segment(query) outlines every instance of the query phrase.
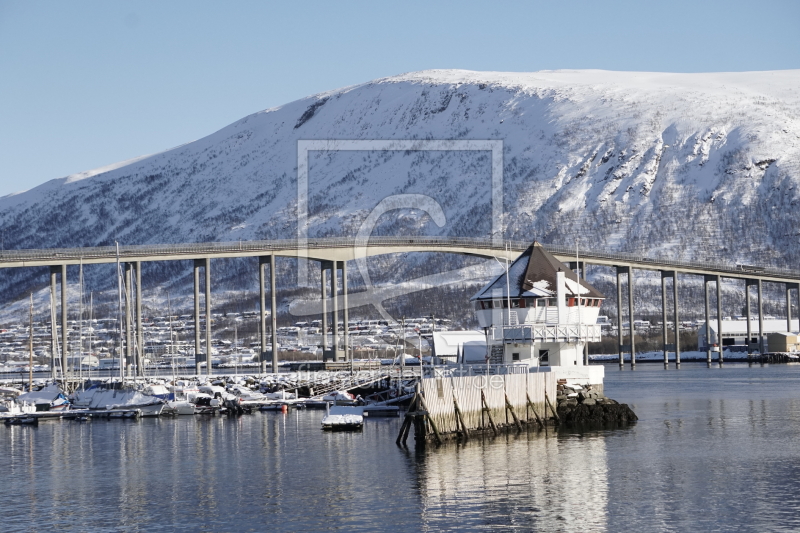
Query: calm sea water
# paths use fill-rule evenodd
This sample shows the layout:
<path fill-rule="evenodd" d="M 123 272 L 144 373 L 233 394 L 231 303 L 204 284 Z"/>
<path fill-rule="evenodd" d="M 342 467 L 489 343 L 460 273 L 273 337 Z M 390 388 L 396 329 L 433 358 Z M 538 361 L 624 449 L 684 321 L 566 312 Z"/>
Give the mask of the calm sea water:
<path fill-rule="evenodd" d="M 323 412 L 260 413 L 235 419 L 191 417 L 134 421 L 46 422 L 37 427 L 0 427 L 1 531 L 427 531 L 450 530 L 627 531 L 800 531 L 800 365 L 754 366 L 735 364 L 709 369 L 703 364 L 687 364 L 679 371 L 665 371 L 658 365 L 641 365 L 634 373 L 607 366 L 606 394 L 631 405 L 641 420 L 629 429 L 585 432 L 532 432 L 437 448 L 403 450 L 394 445 L 400 419 L 370 419 L 361 433 L 324 433 L 318 428 Z"/>

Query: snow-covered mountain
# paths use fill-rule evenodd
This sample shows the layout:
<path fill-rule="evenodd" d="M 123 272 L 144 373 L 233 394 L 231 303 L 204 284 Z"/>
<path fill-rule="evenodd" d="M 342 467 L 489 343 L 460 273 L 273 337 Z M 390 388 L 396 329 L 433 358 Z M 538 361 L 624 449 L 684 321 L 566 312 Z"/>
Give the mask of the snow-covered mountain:
<path fill-rule="evenodd" d="M 653 257 L 740 262 L 795 267 L 800 262 L 800 71 L 694 74 L 579 71 L 508 73 L 432 70 L 386 78 L 317 95 L 250 115 L 207 137 L 158 154 L 51 181 L 26 192 L 0 198 L 0 223 L 6 249 L 105 245 L 117 240 L 125 244 L 288 238 L 296 236 L 298 140 L 329 139 L 470 139 L 503 141 L 504 237 L 572 245 L 578 238 L 583 249 L 637 252 Z M 309 157 L 309 236 L 354 235 L 374 207 L 386 196 L 403 193 L 426 194 L 442 205 L 447 221 L 441 227 L 419 210 L 383 215 L 376 234 L 417 233 L 487 237 L 491 231 L 491 155 L 487 152 L 438 151 L 390 152 L 312 152 Z M 0 285 L 12 283 L 18 276 L 5 276 Z"/>

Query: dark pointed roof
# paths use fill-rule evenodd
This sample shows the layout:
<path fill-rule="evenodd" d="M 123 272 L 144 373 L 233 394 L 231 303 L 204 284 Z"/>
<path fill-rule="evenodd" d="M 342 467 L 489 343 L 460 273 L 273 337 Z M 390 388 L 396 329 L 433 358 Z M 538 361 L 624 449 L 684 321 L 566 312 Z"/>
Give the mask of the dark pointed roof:
<path fill-rule="evenodd" d="M 556 273 L 560 270 L 564 272 L 567 280 L 566 296 L 577 296 L 577 274 L 547 251 L 540 243 L 535 242 L 508 267 L 508 284 L 511 298 L 527 297 L 552 297 L 556 295 Z M 474 295 L 471 300 L 487 299 L 506 297 L 506 271 L 495 278 Z M 590 298 L 604 298 L 606 297 L 585 280 L 580 280 L 582 296 Z"/>

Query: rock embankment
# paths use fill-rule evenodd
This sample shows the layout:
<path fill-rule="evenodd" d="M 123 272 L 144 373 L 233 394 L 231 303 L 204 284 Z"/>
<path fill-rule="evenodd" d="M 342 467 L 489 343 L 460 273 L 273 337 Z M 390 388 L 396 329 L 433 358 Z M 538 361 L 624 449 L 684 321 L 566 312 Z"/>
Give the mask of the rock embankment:
<path fill-rule="evenodd" d="M 561 423 L 566 425 L 585 424 L 607 425 L 612 424 L 619 425 L 634 422 L 639 419 L 627 404 L 620 404 L 615 400 L 605 397 L 602 393 L 578 386 L 559 383 L 557 398 L 557 413 Z"/>

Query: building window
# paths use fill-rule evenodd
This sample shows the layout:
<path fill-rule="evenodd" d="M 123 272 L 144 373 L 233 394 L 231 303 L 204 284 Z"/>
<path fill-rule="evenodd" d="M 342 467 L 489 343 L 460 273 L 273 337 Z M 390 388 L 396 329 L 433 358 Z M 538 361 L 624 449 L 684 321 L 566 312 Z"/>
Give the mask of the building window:
<path fill-rule="evenodd" d="M 520 354 L 518 353 L 512 353 L 512 360 L 515 361 L 519 361 L 520 359 Z"/>
<path fill-rule="evenodd" d="M 540 298 L 536 300 L 536 306 L 539 307 L 546 307 L 547 305 L 547 299 L 543 298 Z"/>
<path fill-rule="evenodd" d="M 511 302 L 511 307 L 514 308 L 519 308 L 520 306 L 520 300 L 514 299 L 512 299 Z"/>
<path fill-rule="evenodd" d="M 549 364 L 549 350 L 539 350 L 539 356 L 540 364 Z"/>

